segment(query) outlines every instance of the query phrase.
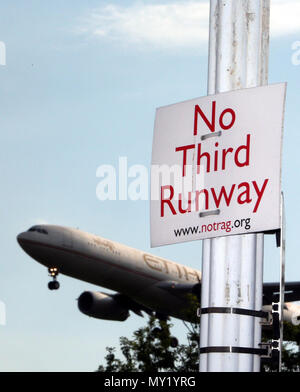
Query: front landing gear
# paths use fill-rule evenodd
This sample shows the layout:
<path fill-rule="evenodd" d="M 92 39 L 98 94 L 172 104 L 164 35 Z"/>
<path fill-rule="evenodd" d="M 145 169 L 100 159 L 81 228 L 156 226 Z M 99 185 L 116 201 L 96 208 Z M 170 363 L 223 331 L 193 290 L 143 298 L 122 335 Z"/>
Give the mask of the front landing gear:
<path fill-rule="evenodd" d="M 56 281 L 50 281 L 48 284 L 48 288 L 51 290 L 55 290 L 59 289 L 60 285 L 58 281 L 54 280 Z"/>
<path fill-rule="evenodd" d="M 60 285 L 56 278 L 59 272 L 57 267 L 51 267 L 48 269 L 50 276 L 54 279 L 48 283 L 48 288 L 51 290 L 55 290 L 59 289 Z"/>

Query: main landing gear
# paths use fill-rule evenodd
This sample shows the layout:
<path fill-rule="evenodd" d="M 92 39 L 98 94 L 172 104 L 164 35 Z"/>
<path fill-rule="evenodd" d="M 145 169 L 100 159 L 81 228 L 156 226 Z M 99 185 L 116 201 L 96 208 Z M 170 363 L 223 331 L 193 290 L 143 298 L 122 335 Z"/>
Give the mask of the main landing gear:
<path fill-rule="evenodd" d="M 48 288 L 51 290 L 55 290 L 59 289 L 60 285 L 56 278 L 59 272 L 57 267 L 51 267 L 48 269 L 50 276 L 54 279 L 48 283 Z"/>

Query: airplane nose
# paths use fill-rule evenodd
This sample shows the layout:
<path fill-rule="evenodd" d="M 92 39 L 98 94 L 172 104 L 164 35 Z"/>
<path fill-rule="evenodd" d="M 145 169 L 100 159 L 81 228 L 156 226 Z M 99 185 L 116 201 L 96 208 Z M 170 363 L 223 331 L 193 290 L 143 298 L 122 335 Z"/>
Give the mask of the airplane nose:
<path fill-rule="evenodd" d="M 42 263 L 43 265 L 43 260 L 48 257 L 47 253 L 47 249 L 45 249 L 45 244 L 40 238 L 36 238 L 36 237 L 35 233 L 33 233 L 26 231 L 28 232 L 23 232 L 19 234 L 16 238 L 18 243 L 24 252 L 34 259 Z"/>
<path fill-rule="evenodd" d="M 24 242 L 25 233 L 19 233 L 21 234 L 17 235 L 17 241 L 22 249 L 25 250 L 24 248 L 25 240 Z"/>
<path fill-rule="evenodd" d="M 17 240 L 20 245 L 21 245 L 24 238 L 24 237 L 23 233 L 19 233 L 21 234 L 17 235 Z"/>

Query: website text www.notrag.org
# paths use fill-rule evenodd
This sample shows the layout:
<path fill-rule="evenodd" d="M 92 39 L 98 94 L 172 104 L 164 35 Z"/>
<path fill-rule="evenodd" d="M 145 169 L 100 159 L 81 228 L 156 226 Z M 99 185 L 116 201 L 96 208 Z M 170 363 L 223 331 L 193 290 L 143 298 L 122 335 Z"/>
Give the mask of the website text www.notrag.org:
<path fill-rule="evenodd" d="M 174 233 L 175 237 L 185 236 L 187 235 L 194 234 L 192 235 L 209 232 L 213 232 L 226 231 L 228 234 L 232 229 L 237 228 L 243 228 L 248 231 L 251 227 L 250 222 L 252 218 L 244 218 L 242 219 L 238 219 L 233 222 L 231 221 L 214 222 L 214 223 L 200 225 L 187 227 L 184 228 L 174 229 Z"/>

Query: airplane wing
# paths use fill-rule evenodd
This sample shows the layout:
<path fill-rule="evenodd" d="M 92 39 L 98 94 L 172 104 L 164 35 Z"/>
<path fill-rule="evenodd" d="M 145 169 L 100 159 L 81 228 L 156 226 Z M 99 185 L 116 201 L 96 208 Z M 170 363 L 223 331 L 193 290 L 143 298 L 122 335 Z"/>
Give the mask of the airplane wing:
<path fill-rule="evenodd" d="M 101 319 L 123 321 L 127 319 L 129 315 L 129 310 L 138 315 L 143 317 L 143 311 L 149 315 L 153 314 L 161 320 L 166 320 L 170 315 L 188 321 L 193 320 L 193 316 L 189 310 L 194 311 L 193 305 L 199 307 L 201 290 L 201 282 L 182 283 L 171 281 L 160 281 L 152 286 L 155 294 L 156 298 L 166 298 L 165 306 L 154 306 L 150 308 L 139 302 L 122 293 L 111 294 L 99 292 L 83 292 L 78 299 L 78 306 L 80 311 L 89 316 Z M 274 302 L 278 302 L 279 298 L 279 283 L 265 283 L 263 286 L 263 305 L 270 305 Z M 285 304 L 300 300 L 300 282 L 287 282 L 285 285 Z M 290 321 L 297 325 L 300 323 L 300 310 L 290 310 L 286 316 L 286 321 Z M 197 298 L 198 303 L 191 300 L 187 294 L 191 294 Z M 173 296 L 174 301 L 170 300 L 170 296 L 163 295 L 163 291 Z M 170 303 L 177 303 L 176 308 L 169 307 Z M 292 305 L 298 307 L 300 305 Z M 177 297 L 177 302 L 174 297 Z M 290 309 L 286 308 L 287 312 Z"/>
<path fill-rule="evenodd" d="M 118 303 L 129 310 L 130 310 L 139 316 L 143 317 L 142 311 L 143 311 L 149 315 L 150 315 L 154 312 L 152 310 L 140 304 L 139 304 L 127 296 L 119 293 L 117 293 L 112 296 L 117 303 Z"/>
<path fill-rule="evenodd" d="M 164 281 L 156 284 L 156 286 L 173 294 L 180 297 L 184 296 L 189 293 L 193 294 L 197 296 L 198 300 L 200 300 L 201 287 L 201 283 L 196 283 L 182 284 L 175 281 Z M 265 305 L 270 304 L 279 300 L 280 287 L 279 283 L 263 283 L 263 304 Z M 300 300 L 300 282 L 285 282 L 285 302 L 291 302 Z"/>
<path fill-rule="evenodd" d="M 265 305 L 270 304 L 275 301 L 279 301 L 280 286 L 279 283 L 264 283 L 263 286 L 263 304 Z M 286 282 L 285 284 L 285 288 L 284 301 L 287 302 L 299 301 L 300 299 L 300 282 Z"/>
<path fill-rule="evenodd" d="M 163 281 L 156 284 L 156 287 L 158 287 L 169 292 L 170 293 L 179 297 L 182 297 L 187 295 L 188 294 L 194 294 L 198 299 L 200 301 L 201 286 L 201 282 L 195 283 L 189 283 L 185 284 L 179 283 L 175 281 Z"/>

